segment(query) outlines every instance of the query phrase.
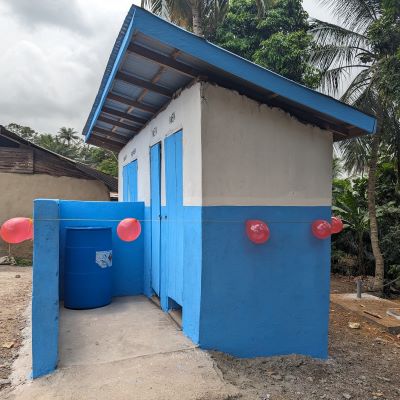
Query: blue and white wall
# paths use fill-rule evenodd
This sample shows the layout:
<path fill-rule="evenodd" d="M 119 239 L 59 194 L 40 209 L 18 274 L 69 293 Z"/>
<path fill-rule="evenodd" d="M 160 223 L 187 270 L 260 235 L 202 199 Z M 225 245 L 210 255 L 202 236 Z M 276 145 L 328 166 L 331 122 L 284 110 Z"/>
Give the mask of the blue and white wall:
<path fill-rule="evenodd" d="M 229 90 L 205 83 L 202 88 L 202 178 L 203 200 L 202 285 L 200 345 L 245 357 L 266 355 L 298 353 L 319 357 L 327 357 L 330 254 L 330 240 L 321 241 L 311 235 L 311 222 L 316 219 L 330 219 L 332 138 L 331 133 L 301 123 L 280 109 L 272 109 Z M 255 245 L 247 239 L 244 228 L 246 219 L 262 219 L 270 226 L 271 238 L 265 245 Z"/>
<path fill-rule="evenodd" d="M 178 97 L 170 102 L 168 106 L 143 128 L 119 153 L 119 193 L 122 193 L 123 184 L 122 167 L 134 160 L 138 160 L 138 201 L 144 201 L 146 207 L 150 207 L 150 147 L 159 142 L 163 142 L 166 137 L 182 129 L 184 133 L 183 138 L 183 197 L 184 205 L 191 206 L 201 205 L 202 200 L 201 177 L 202 160 L 201 155 L 201 115 L 200 82 L 183 91 Z M 165 166 L 162 162 L 161 202 L 165 207 Z M 164 146 L 162 146 L 162 160 L 165 160 Z"/>
<path fill-rule="evenodd" d="M 311 236 L 311 222 L 319 218 L 330 220 L 332 133 L 301 123 L 280 109 L 271 109 L 235 92 L 205 83 L 197 83 L 183 91 L 134 138 L 119 152 L 120 192 L 123 186 L 122 167 L 133 160 L 138 159 L 138 201 L 145 201 L 145 220 L 149 220 L 150 192 L 150 171 L 149 148 L 179 130 L 183 129 L 183 201 L 185 216 L 181 226 L 184 231 L 184 258 L 183 331 L 195 342 L 206 348 L 216 349 L 240 356 L 254 356 L 295 353 L 327 357 L 327 347 L 329 290 L 330 240 L 321 241 Z M 265 219 L 271 230 L 271 238 L 265 245 L 255 245 L 246 238 L 244 226 L 246 219 Z M 144 292 L 151 296 L 150 279 L 150 225 L 145 223 L 145 265 Z M 162 153 L 162 205 L 165 206 L 165 182 L 164 153 Z"/>
<path fill-rule="evenodd" d="M 201 126 L 201 84 L 197 83 L 186 89 L 176 98 L 131 140 L 119 153 L 119 193 L 122 193 L 123 183 L 122 171 L 124 166 L 137 159 L 138 193 L 138 201 L 145 202 L 144 234 L 145 246 L 144 269 L 144 293 L 148 296 L 152 296 L 151 281 L 151 235 L 150 212 L 150 147 L 157 143 L 161 142 L 161 206 L 164 211 L 166 206 L 165 173 L 165 149 L 164 142 L 165 138 L 181 130 L 183 131 L 183 161 L 183 192 L 184 220 L 181 226 L 184 238 L 183 255 L 185 266 L 183 321 L 184 332 L 197 344 L 199 337 L 200 301 L 201 273 L 201 213 L 202 191 Z M 160 295 L 162 305 L 166 304 L 165 296 Z"/>

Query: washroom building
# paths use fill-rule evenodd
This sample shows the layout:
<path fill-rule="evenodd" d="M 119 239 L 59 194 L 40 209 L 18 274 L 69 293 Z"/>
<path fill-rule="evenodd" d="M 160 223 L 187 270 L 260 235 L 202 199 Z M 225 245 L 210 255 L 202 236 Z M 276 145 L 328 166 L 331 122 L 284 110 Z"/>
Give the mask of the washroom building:
<path fill-rule="evenodd" d="M 120 202 L 144 202 L 143 234 L 144 245 L 143 294 L 159 298 L 163 310 L 182 309 L 182 331 L 201 348 L 218 350 L 244 357 L 297 353 L 323 358 L 327 357 L 329 303 L 330 239 L 320 240 L 312 235 L 311 223 L 319 218 L 330 222 L 333 142 L 376 132 L 376 119 L 334 99 L 300 85 L 224 50 L 136 6 L 132 6 L 125 20 L 113 49 L 99 90 L 84 130 L 86 142 L 118 152 Z M 270 229 L 270 238 L 265 244 L 253 244 L 246 235 L 245 222 L 252 219 L 265 221 Z"/>

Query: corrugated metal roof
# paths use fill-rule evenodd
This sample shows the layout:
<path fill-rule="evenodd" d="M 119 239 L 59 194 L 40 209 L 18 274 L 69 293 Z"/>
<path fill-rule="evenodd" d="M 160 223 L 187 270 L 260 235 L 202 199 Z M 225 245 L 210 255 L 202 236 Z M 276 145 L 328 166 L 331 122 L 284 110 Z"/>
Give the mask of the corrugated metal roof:
<path fill-rule="evenodd" d="M 305 87 L 229 52 L 136 6 L 132 6 L 124 22 L 111 54 L 97 95 L 83 132 L 88 142 L 117 151 L 147 123 L 172 98 L 174 93 L 197 78 L 205 79 L 224 87 L 236 90 L 260 102 L 283 109 L 304 122 L 313 124 L 333 132 L 335 141 L 368 133 L 374 133 L 376 129 L 376 119 L 330 97 Z"/>
<path fill-rule="evenodd" d="M 71 159 L 49 150 L 21 137 L 15 133 L 8 130 L 4 127 L 0 125 L 0 135 L 12 140 L 12 141 L 34 148 L 41 150 L 43 153 L 47 153 L 69 163 L 72 166 L 86 175 L 90 178 L 98 180 L 104 183 L 108 187 L 110 191 L 118 192 L 118 179 L 110 175 L 104 173 L 88 166 L 80 162 Z"/>

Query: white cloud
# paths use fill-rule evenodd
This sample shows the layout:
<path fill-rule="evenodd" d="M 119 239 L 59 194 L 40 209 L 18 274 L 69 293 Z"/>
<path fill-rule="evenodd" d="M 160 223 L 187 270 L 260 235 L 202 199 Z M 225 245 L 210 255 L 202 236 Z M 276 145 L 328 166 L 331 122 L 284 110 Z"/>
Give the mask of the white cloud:
<path fill-rule="evenodd" d="M 310 17 L 322 20 L 328 21 L 332 21 L 333 17 L 329 11 L 326 6 L 321 5 L 321 1 L 319 0 L 303 0 L 303 7 L 308 13 Z"/>
<path fill-rule="evenodd" d="M 38 1 L 26 0 L 3 0 L 7 14 L 12 18 L 16 18 L 26 27 L 35 29 L 43 25 L 51 25 L 60 28 L 65 28 L 75 33 L 88 34 L 92 33 L 92 29 L 85 17 L 85 13 L 76 0 L 42 0 Z"/>
<path fill-rule="evenodd" d="M 123 21 L 132 3 L 132 0 L 0 0 L 0 124 L 17 123 L 30 126 L 38 131 L 55 133 L 62 125 L 82 130 L 97 92 L 111 50 Z M 311 16 L 319 16 L 312 11 L 319 10 L 316 0 L 304 0 L 305 7 Z"/>
<path fill-rule="evenodd" d="M 73 1 L 55 0 L 0 0 L 0 124 L 4 125 L 13 122 L 29 126 L 41 132 L 55 133 L 62 126 L 67 126 L 82 130 L 98 89 L 109 55 L 123 21 L 132 3 L 130 0 L 77 0 Z"/>

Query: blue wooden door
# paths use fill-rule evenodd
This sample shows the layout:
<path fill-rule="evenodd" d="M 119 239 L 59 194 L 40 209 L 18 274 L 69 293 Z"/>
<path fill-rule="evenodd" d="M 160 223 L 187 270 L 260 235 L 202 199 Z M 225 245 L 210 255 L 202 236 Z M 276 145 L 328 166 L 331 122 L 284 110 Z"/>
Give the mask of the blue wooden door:
<path fill-rule="evenodd" d="M 128 164 L 123 167 L 123 201 L 133 202 L 137 201 L 137 159 Z"/>
<path fill-rule="evenodd" d="M 161 213 L 161 201 L 160 197 L 161 181 L 160 179 L 161 173 L 160 152 L 161 148 L 160 142 L 151 147 L 150 152 L 150 195 L 151 227 L 151 282 L 152 288 L 159 297 L 160 295 L 160 249 L 161 227 L 160 221 Z"/>
<path fill-rule="evenodd" d="M 178 304 L 182 305 L 183 299 L 183 182 L 182 159 L 182 130 L 165 139 L 165 166 L 166 188 L 166 218 L 164 221 L 167 227 L 166 245 L 162 247 L 166 249 L 167 285 L 167 296 L 172 299 Z"/>

